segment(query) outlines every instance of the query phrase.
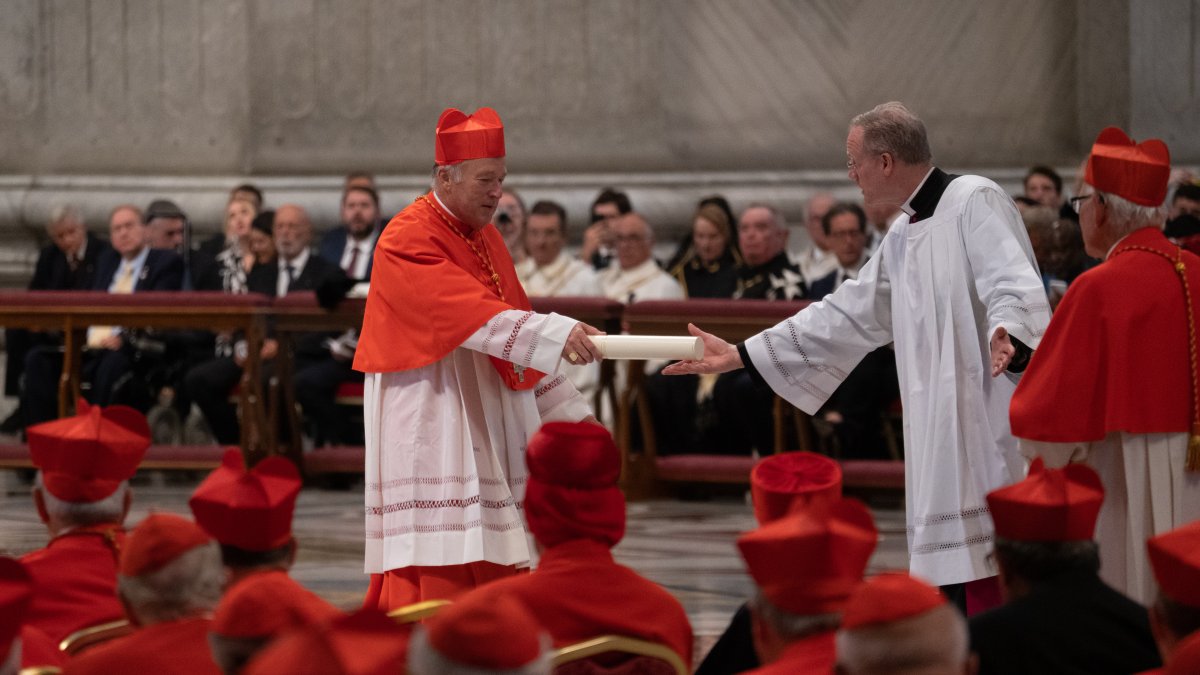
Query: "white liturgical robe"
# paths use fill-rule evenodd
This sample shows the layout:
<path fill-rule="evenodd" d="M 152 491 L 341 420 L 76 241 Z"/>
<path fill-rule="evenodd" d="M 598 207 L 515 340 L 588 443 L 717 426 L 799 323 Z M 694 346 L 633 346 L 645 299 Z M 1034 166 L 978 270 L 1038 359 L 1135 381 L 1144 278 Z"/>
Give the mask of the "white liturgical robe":
<path fill-rule="evenodd" d="M 569 255 L 564 250 L 555 260 L 541 267 L 530 257 L 515 265 L 516 272 L 528 296 L 601 296 L 602 291 L 597 273 L 591 266 Z"/>
<path fill-rule="evenodd" d="M 515 309 L 500 312 L 446 357 L 427 366 L 403 371 L 366 374 L 364 395 L 366 502 L 366 572 L 373 573 L 410 566 L 454 565 L 483 560 L 502 565 L 528 565 L 533 556 L 520 508 L 526 481 L 525 451 L 527 442 L 545 421 L 580 421 L 592 412 L 559 367 L 566 338 L 577 321 L 555 314 L 538 314 Z M 506 357 L 518 365 L 548 373 L 535 389 L 515 391 L 507 387 L 487 356 Z"/>
<path fill-rule="evenodd" d="M 996 574 L 988 559 L 994 530 L 984 496 L 990 491 L 1024 477 L 1024 464 L 1009 429 L 1008 410 L 1017 377 L 1007 372 L 994 379 L 990 374 L 990 336 L 1001 326 L 1026 346 L 1035 348 L 1049 321 L 1049 307 L 1025 229 L 1012 201 L 994 182 L 975 176 L 950 177 L 934 168 L 905 208 L 917 211 L 918 221 L 906 214 L 898 218 L 856 280 L 847 281 L 833 293 L 776 326 L 749 339 L 743 346 L 755 369 L 779 395 L 812 415 L 863 357 L 872 350 L 894 341 L 903 404 L 907 525 L 911 572 L 939 585 L 969 582 Z M 927 205 L 928 214 L 917 208 L 919 200 Z"/>

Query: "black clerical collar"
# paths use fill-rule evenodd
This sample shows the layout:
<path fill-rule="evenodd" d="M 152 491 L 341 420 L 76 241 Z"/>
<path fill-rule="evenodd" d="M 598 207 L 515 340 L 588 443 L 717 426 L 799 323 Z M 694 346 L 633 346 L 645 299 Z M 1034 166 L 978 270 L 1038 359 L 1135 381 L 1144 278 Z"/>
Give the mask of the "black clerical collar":
<path fill-rule="evenodd" d="M 910 222 L 916 222 L 932 216 L 944 192 L 950 183 L 960 176 L 953 174 L 947 174 L 935 166 L 919 189 L 909 200 L 907 206 L 911 207 Z"/>

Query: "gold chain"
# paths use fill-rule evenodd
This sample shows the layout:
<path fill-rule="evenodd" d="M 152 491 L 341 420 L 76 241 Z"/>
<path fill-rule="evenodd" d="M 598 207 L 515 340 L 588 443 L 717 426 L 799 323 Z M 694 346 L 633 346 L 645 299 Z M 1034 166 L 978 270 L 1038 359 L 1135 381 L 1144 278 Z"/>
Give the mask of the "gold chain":
<path fill-rule="evenodd" d="M 1127 245 L 1113 252 L 1112 257 L 1129 250 L 1136 250 L 1153 253 L 1170 262 L 1180 279 L 1183 286 L 1188 323 L 1189 341 L 1189 351 L 1194 409 L 1191 434 L 1189 438 L 1186 465 L 1188 471 L 1200 471 L 1200 384 L 1197 373 L 1197 344 L 1193 303 L 1186 275 L 1187 269 L 1182 257 L 1182 247 L 1176 247 L 1177 256 L 1174 260 L 1165 252 L 1149 247 L 1137 245 Z"/>
<path fill-rule="evenodd" d="M 450 221 L 432 201 L 425 195 L 421 195 L 418 199 L 425 201 L 446 225 L 452 231 L 462 239 L 485 267 L 490 276 L 490 280 L 495 285 L 497 294 L 501 300 L 505 301 L 503 290 L 500 284 L 500 276 L 495 272 L 485 241 L 481 239 L 483 249 L 482 253 L 472 241 L 457 228 Z"/>

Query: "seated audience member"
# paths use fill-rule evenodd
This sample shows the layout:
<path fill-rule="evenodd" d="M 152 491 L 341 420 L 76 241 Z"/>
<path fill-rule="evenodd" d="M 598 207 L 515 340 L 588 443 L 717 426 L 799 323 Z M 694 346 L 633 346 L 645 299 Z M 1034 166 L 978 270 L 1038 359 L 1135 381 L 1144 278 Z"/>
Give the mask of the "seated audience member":
<path fill-rule="evenodd" d="M 292 533 L 292 523 L 295 505 L 302 483 L 298 470 L 289 460 L 279 455 L 260 460 L 251 470 L 246 470 L 240 449 L 232 448 L 226 451 L 221 464 L 197 487 L 188 503 L 198 526 L 219 543 L 230 588 L 246 577 L 268 572 L 287 572 L 295 561 L 296 543 Z"/>
<path fill-rule="evenodd" d="M 89 232 L 77 208 L 70 205 L 55 207 L 45 228 L 51 242 L 39 251 L 33 276 L 28 286 L 28 290 L 85 290 L 93 287 L 96 263 L 101 254 L 110 246 Z M 57 346 L 61 344 L 61 336 L 22 329 L 5 329 L 6 368 L 5 373 L 5 394 L 14 397 L 21 396 L 20 385 L 27 355 L 32 347 L 42 345 Z M 0 426 L 0 432 L 14 433 L 23 426 L 23 412 L 18 408 Z"/>
<path fill-rule="evenodd" d="M 639 300 L 666 300 L 683 299 L 683 292 L 678 283 L 660 267 L 653 257 L 654 234 L 649 224 L 640 214 L 630 213 L 619 218 L 611 225 L 615 250 L 616 264 L 608 266 L 599 275 L 601 286 L 606 297 L 628 304 Z"/>
<path fill-rule="evenodd" d="M 549 640 L 534 616 L 517 599 L 505 594 L 483 597 L 466 597 L 444 609 L 416 631 L 408 652 L 408 675 L 549 675 L 553 670 L 550 659 Z"/>
<path fill-rule="evenodd" d="M 680 284 L 687 298 L 731 298 L 737 287 L 738 271 L 741 264 L 740 255 L 734 245 L 732 223 L 725 211 L 715 204 L 700 206 L 694 215 L 691 233 L 691 243 L 677 263 L 670 268 L 670 273 Z"/>
<path fill-rule="evenodd" d="M 530 256 L 515 265 L 518 276 L 528 296 L 597 296 L 602 294 L 599 278 L 590 265 L 572 257 L 565 252 L 567 219 L 565 209 L 555 201 L 538 201 L 532 208 L 526 223 L 525 246 Z"/>
<path fill-rule="evenodd" d="M 1174 665 L 1175 657 L 1182 642 L 1192 636 L 1200 635 L 1200 522 L 1193 522 L 1149 539 L 1147 543 L 1148 557 L 1158 588 L 1157 596 L 1149 609 L 1150 625 L 1162 659 L 1170 666 Z"/>
<path fill-rule="evenodd" d="M 1168 220 L 1173 220 L 1183 215 L 1190 215 L 1200 219 L 1200 185 L 1193 183 L 1185 183 L 1178 186 L 1172 196 L 1168 214 Z"/>
<path fill-rule="evenodd" d="M 590 263 L 595 269 L 600 270 L 609 267 L 615 252 L 615 234 L 613 226 L 620 217 L 633 212 L 631 201 L 625 193 L 610 187 L 602 190 L 592 203 L 590 211 L 590 225 L 585 231 L 579 255 L 580 260 Z"/>
<path fill-rule="evenodd" d="M 24 565 L 16 559 L 0 556 L 0 674 L 7 675 L 31 672 L 58 672 L 35 669 L 61 667 L 66 659 L 65 655 L 45 632 L 27 623 L 29 607 L 36 589 L 33 580 Z M 26 668 L 36 670 L 26 672 Z"/>
<path fill-rule="evenodd" d="M 282 673 L 297 674 L 346 675 L 405 673 L 405 663 L 408 643 L 406 631 L 378 609 L 364 609 L 329 621 L 313 623 L 283 634 L 256 653 L 241 672 L 244 675 L 278 675 Z M 437 671 L 442 675 L 452 675 L 452 671 Z"/>
<path fill-rule="evenodd" d="M 257 214 L 251 224 L 251 229 L 247 236 L 248 248 L 250 253 L 253 257 L 251 268 L 256 265 L 268 265 L 275 262 L 277 254 L 273 238 L 274 210 L 269 210 Z"/>
<path fill-rule="evenodd" d="M 149 248 L 148 232 L 139 209 L 126 205 L 113 210 L 110 219 L 111 248 L 97 260 L 93 289 L 119 295 L 147 291 L 177 291 L 183 286 L 183 260 L 173 252 Z M 106 405 L 124 399 L 144 409 L 149 406 L 149 392 L 135 391 L 140 383 L 135 381 L 134 364 L 149 364 L 154 362 L 141 348 L 145 334 L 110 326 L 92 326 L 87 332 L 87 347 L 82 368 L 84 380 L 92 385 L 85 394 L 91 404 Z M 62 356 L 57 347 L 42 346 L 31 350 L 26 360 L 26 385 L 21 405 L 28 426 L 57 417 L 57 386 L 62 365 Z"/>
<path fill-rule="evenodd" d="M 882 430 L 882 413 L 900 396 L 894 351 L 886 346 L 872 351 L 852 370 L 823 407 L 821 417 L 833 426 L 838 441 L 839 457 L 846 459 L 887 459 L 889 454 Z M 838 266 L 823 278 L 813 281 L 811 286 L 812 300 L 819 300 L 833 292 L 847 280 L 855 279 L 869 256 L 865 248 L 867 237 L 867 219 L 864 211 L 853 203 L 838 203 L 825 213 L 822 224 L 830 251 Z"/>
<path fill-rule="evenodd" d="M 31 495 L 39 518 L 46 526 L 51 538 L 47 545 L 20 558 L 35 583 L 36 592 L 25 622 L 45 632 L 56 643 L 77 630 L 125 617 L 116 593 L 118 556 L 125 540 L 124 522 L 133 497 L 127 480 L 133 476 L 150 443 L 150 432 L 144 416 L 125 406 L 91 407 L 81 402 L 78 415 L 29 427 L 27 431 L 31 461 L 39 469 Z"/>
<path fill-rule="evenodd" d="M 222 579 L 218 548 L 194 523 L 174 514 L 154 513 L 145 518 L 130 534 L 121 553 L 118 583 L 118 592 L 137 630 L 128 635 L 91 649 L 70 660 L 63 672 L 69 675 L 98 675 L 116 673 L 149 673 L 220 674 L 208 646 L 209 617 L 221 595 Z"/>
<path fill-rule="evenodd" d="M 343 182 L 343 192 L 355 187 L 366 187 L 378 193 L 379 191 L 374 174 L 371 172 L 358 170 L 347 173 Z"/>
<path fill-rule="evenodd" d="M 975 658 L 969 653 L 966 620 L 937 588 L 904 572 L 881 574 L 867 580 L 854 591 L 847 602 L 837 637 L 838 673 L 848 675 L 972 675 L 975 671 Z"/>
<path fill-rule="evenodd" d="M 1063 182 L 1061 176 L 1053 169 L 1044 165 L 1037 165 L 1030 168 L 1023 181 L 1024 191 L 1024 196 L 1042 206 L 1049 208 L 1061 217 L 1077 221 L 1079 217 L 1065 200 L 1063 193 Z"/>
<path fill-rule="evenodd" d="M 527 253 L 525 247 L 525 231 L 527 212 L 524 201 L 515 191 L 506 189 L 502 193 L 493 220 L 495 226 L 502 236 L 508 251 L 515 265 L 525 261 Z"/>
<path fill-rule="evenodd" d="M 261 212 L 265 202 L 263 192 L 255 185 L 248 183 L 244 183 L 232 188 L 229 194 L 229 202 L 238 199 L 242 199 L 252 202 L 255 212 Z"/>
<path fill-rule="evenodd" d="M 757 590 L 751 603 L 752 625 L 756 650 L 763 666 L 748 672 L 758 675 L 831 671 L 837 660 L 835 637 L 845 603 L 851 592 L 862 580 L 867 563 L 876 545 L 877 532 L 869 510 L 860 501 L 842 498 L 829 504 L 807 507 L 738 537 L 737 544 Z"/>
<path fill-rule="evenodd" d="M 797 510 L 817 506 L 827 506 L 842 497 L 842 472 L 839 464 L 827 456 L 805 451 L 772 454 L 756 463 L 750 474 L 750 491 L 755 517 L 759 525 L 765 525 L 780 519 Z M 751 670 L 761 665 L 754 647 L 749 604 L 742 604 L 696 671 L 696 675 L 723 675 Z"/>
<path fill-rule="evenodd" d="M 340 611 L 293 580 L 282 570 L 252 575 L 227 590 L 215 609 L 208 637 L 214 660 L 225 675 L 236 675 L 254 655 L 275 638 L 290 631 L 335 619 L 341 615 Z"/>
<path fill-rule="evenodd" d="M 249 250 L 249 235 L 253 221 L 258 214 L 252 201 L 241 197 L 233 197 L 226 206 L 223 231 L 204 242 L 194 256 L 193 281 L 196 290 L 219 291 L 236 294 L 247 292 L 247 276 L 254 263 L 254 257 Z"/>
<path fill-rule="evenodd" d="M 341 224 L 323 236 L 318 247 L 319 256 L 342 269 L 348 278 L 360 281 L 369 281 L 371 273 L 375 246 L 382 229 L 378 193 L 372 188 L 359 185 L 353 185 L 346 188 L 341 201 Z"/>
<path fill-rule="evenodd" d="M 995 525 L 995 559 L 1005 605 L 970 617 L 971 648 L 979 657 L 979 673 L 1133 673 L 1156 667 L 1160 663 L 1145 608 L 1105 584 L 1099 577 L 1099 550 L 1093 536 L 1104 493 L 1098 474 L 1088 466 L 1073 463 L 1061 469 L 1045 469 L 1041 459 L 1036 459 L 1024 481 L 988 493 L 987 500 Z"/>
<path fill-rule="evenodd" d="M 337 266 L 311 253 L 310 247 L 313 235 L 312 225 L 306 212 L 298 206 L 285 205 L 276 210 L 273 226 L 278 257 L 275 263 L 253 267 L 247 277 L 247 286 L 250 291 L 279 297 L 293 291 L 313 291 L 327 284 L 344 286 L 345 275 Z M 185 377 L 185 389 L 202 411 L 218 443 L 228 445 L 237 444 L 241 434 L 235 408 L 229 401 L 229 392 L 240 379 L 245 358 L 240 349 L 236 349 L 233 356 L 218 358 L 192 368 Z M 331 336 L 327 333 L 312 333 L 296 337 L 294 348 L 294 372 L 331 357 L 325 342 Z M 269 337 L 262 346 L 261 355 L 265 362 L 275 357 L 279 342 Z M 263 381 L 267 381 L 272 369 L 264 362 Z M 320 419 L 317 424 L 328 422 Z"/>
<path fill-rule="evenodd" d="M 800 268 L 789 260 L 786 251 L 788 236 L 788 227 L 781 213 L 773 207 L 761 204 L 753 204 L 743 211 L 738 223 L 738 242 L 745 264 L 741 271 L 734 297 L 742 299 L 792 300 L 808 298 L 809 294 L 808 287 Z M 829 263 L 822 263 L 820 269 L 824 269 L 826 275 L 836 264 L 836 260 L 832 255 L 821 253 Z"/>
<path fill-rule="evenodd" d="M 778 221 L 789 234 L 798 235 L 802 229 L 807 235 L 808 244 L 804 246 L 799 236 L 790 236 L 784 243 L 788 248 L 788 256 L 800 270 L 805 281 L 810 284 L 815 280 L 825 276 L 835 268 L 835 262 L 821 225 L 822 220 L 827 212 L 837 201 L 831 193 L 820 192 L 813 195 L 806 203 L 803 227 L 795 227 L 796 233 L 791 233 L 782 215 L 778 211 L 774 214 Z"/>
<path fill-rule="evenodd" d="M 144 213 L 144 217 L 148 233 L 148 243 L 151 248 L 171 251 L 182 257 L 186 263 L 190 248 L 190 225 L 186 215 L 175 202 L 165 199 L 156 199 L 150 203 Z"/>
<path fill-rule="evenodd" d="M 591 423 L 548 422 L 529 441 L 526 457 L 529 473 L 524 504 L 525 517 L 540 552 L 540 561 L 534 573 L 494 581 L 471 593 L 488 597 L 511 596 L 520 602 L 549 633 L 555 648 L 609 634 L 637 638 L 670 646 L 690 667 L 693 637 L 686 613 L 678 601 L 666 590 L 613 560 L 611 549 L 623 538 L 626 502 L 617 484 L 620 471 L 620 453 L 607 429 Z"/>

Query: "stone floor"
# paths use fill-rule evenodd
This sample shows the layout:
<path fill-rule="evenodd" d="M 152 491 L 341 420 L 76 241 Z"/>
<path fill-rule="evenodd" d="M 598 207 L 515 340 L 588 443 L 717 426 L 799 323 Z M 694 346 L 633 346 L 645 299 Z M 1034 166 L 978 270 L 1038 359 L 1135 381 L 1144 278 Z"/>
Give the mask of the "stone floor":
<path fill-rule="evenodd" d="M 729 617 L 752 588 L 733 543 L 738 534 L 754 527 L 753 515 L 745 500 L 734 496 L 687 500 L 659 500 L 629 504 L 626 539 L 616 548 L 616 559 L 669 589 L 684 605 L 697 636 L 697 653 L 703 654 L 723 629 Z M 343 490 L 305 488 L 298 501 L 294 529 L 300 545 L 294 577 L 337 606 L 349 609 L 358 606 L 367 585 L 362 569 L 362 484 Z M 0 473 L 0 554 L 17 555 L 45 544 L 46 534 L 32 507 L 28 486 L 14 471 Z M 135 524 L 151 511 L 187 512 L 187 499 L 202 475 L 151 473 L 136 477 L 134 505 L 129 524 Z M 903 513 L 895 504 L 873 508 L 882 539 L 870 566 L 875 570 L 907 567 Z"/>

